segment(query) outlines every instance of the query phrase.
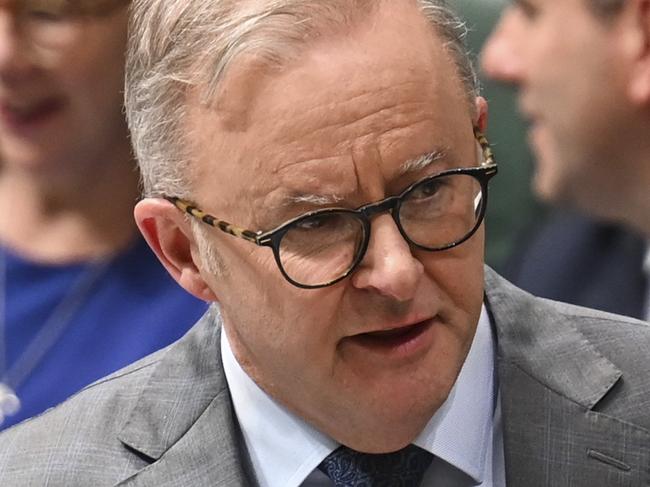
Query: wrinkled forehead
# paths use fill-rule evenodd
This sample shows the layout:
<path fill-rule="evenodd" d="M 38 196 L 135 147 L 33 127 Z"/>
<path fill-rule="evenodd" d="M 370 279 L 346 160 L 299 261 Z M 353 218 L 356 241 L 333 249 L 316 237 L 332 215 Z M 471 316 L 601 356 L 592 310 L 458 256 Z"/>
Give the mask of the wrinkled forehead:
<path fill-rule="evenodd" d="M 240 59 L 231 69 L 224 80 L 221 94 L 216 103 L 207 106 L 194 99 L 191 127 L 199 163 L 203 171 L 199 178 L 204 181 L 225 181 L 234 173 L 246 175 L 246 190 L 257 189 L 260 194 L 278 187 L 323 186 L 332 191 L 338 186 L 348 195 L 360 190 L 367 179 L 390 180 L 400 174 L 402 164 L 431 152 L 457 154 L 457 159 L 470 161 L 475 147 L 462 143 L 472 139 L 471 113 L 463 85 L 455 65 L 438 34 L 433 30 L 417 8 L 399 9 L 400 15 L 387 7 L 377 12 L 373 19 L 340 36 L 325 36 L 305 47 L 300 56 L 278 70 L 270 69 L 252 59 Z M 232 184 L 224 192 L 234 191 L 236 185 Z"/>

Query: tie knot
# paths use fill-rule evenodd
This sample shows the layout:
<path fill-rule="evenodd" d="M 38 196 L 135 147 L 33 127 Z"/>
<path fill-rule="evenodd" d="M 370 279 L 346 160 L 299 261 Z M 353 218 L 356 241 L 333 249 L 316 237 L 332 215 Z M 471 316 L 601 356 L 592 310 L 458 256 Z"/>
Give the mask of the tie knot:
<path fill-rule="evenodd" d="M 335 487 L 418 487 L 426 470 L 432 462 L 433 455 L 414 445 L 409 445 L 406 447 L 393 453 L 381 454 L 372 454 L 362 453 L 342 446 L 332 453 L 319 465 L 319 469 L 325 473 L 334 483 Z"/>

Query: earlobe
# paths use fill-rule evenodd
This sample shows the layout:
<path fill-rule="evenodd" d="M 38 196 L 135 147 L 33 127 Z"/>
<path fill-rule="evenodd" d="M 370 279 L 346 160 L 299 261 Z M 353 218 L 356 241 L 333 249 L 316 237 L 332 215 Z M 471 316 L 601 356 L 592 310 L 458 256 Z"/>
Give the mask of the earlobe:
<path fill-rule="evenodd" d="M 153 198 L 147 198 L 137 204 L 134 211 L 135 220 L 146 241 L 169 273 L 184 289 L 198 298 L 207 301 L 217 301 L 216 296 L 205 281 L 195 260 L 198 254 L 190 226 L 182 213 L 166 200 Z"/>
<path fill-rule="evenodd" d="M 485 133 L 487 129 L 488 113 L 488 106 L 486 101 L 483 97 L 479 96 L 475 98 L 475 113 L 473 121 L 473 126 L 483 133 Z"/>

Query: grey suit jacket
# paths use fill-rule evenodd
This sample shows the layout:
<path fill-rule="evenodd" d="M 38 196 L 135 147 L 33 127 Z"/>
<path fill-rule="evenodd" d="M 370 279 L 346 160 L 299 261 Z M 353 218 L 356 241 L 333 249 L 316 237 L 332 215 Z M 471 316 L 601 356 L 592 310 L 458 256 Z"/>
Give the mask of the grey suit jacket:
<path fill-rule="evenodd" d="M 577 486 L 650 486 L 650 327 L 642 322 L 531 297 L 486 269 L 486 301 L 497 333 L 499 386 L 501 392 L 507 480 L 509 486 Z M 256 485 L 233 413 L 220 356 L 218 315 L 209 313 L 181 341 L 87 388 L 62 405 L 0 435 L 0 486 L 151 486 L 226 487 Z"/>

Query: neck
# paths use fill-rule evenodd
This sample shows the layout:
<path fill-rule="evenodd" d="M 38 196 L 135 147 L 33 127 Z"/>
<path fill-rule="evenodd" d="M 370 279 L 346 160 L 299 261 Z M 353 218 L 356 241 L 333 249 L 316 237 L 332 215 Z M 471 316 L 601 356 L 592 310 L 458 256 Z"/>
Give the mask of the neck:
<path fill-rule="evenodd" d="M 649 161 L 650 159 L 637 158 L 637 167 L 629 170 L 629 176 L 618 181 L 613 185 L 616 190 L 614 194 L 607 198 L 603 198 L 601 212 L 605 217 L 621 223 L 650 241 L 650 164 L 647 165 L 647 170 L 644 166 L 639 167 L 638 161 Z M 625 188 L 621 192 L 618 188 Z M 650 150 L 648 153 L 650 158 Z"/>
<path fill-rule="evenodd" d="M 639 194 L 635 195 L 638 197 L 632 199 L 632 203 L 630 207 L 632 209 L 626 219 L 628 224 L 635 229 L 650 242 L 650 182 L 645 190 Z"/>
<path fill-rule="evenodd" d="M 133 208 L 138 196 L 138 176 L 129 157 L 118 161 L 108 161 L 104 164 L 93 164 L 93 174 L 78 171 L 59 178 L 45 177 L 35 171 L 0 166 L 0 242 L 26 257 L 45 262 L 66 262 L 92 259 L 112 254 L 130 244 L 137 233 L 132 214 Z"/>

